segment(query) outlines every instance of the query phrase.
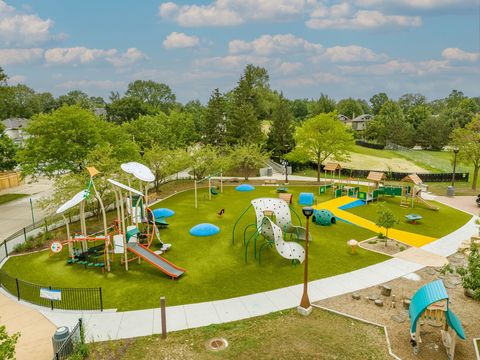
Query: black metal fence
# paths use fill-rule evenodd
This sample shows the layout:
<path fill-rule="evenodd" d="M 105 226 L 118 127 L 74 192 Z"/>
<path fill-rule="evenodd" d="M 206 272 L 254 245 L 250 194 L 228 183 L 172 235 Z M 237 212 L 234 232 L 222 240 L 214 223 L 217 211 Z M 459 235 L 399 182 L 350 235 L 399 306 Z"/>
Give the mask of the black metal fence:
<path fill-rule="evenodd" d="M 452 181 L 453 173 L 416 173 L 421 178 L 423 182 L 448 182 Z M 368 173 L 373 170 L 363 170 L 351 169 L 343 168 L 340 175 L 348 177 L 364 179 L 368 176 Z M 388 180 L 399 181 L 411 173 L 403 172 L 389 172 L 385 172 Z M 292 163 L 293 171 L 297 171 L 306 169 L 310 169 L 317 170 L 317 165 L 311 162 L 306 164 Z M 464 173 L 456 172 L 455 175 L 455 182 L 469 182 L 469 172 Z M 321 167 L 323 173 L 323 164 Z"/>
<path fill-rule="evenodd" d="M 378 149 L 381 150 L 385 148 L 385 145 L 378 144 L 366 142 L 361 140 L 356 140 L 355 143 L 360 146 L 374 149 Z"/>
<path fill-rule="evenodd" d="M 0 269 L 0 285 L 3 288 L 19 300 L 23 300 L 39 306 L 48 307 L 52 309 L 75 310 L 98 310 L 103 311 L 103 300 L 101 288 L 68 288 L 45 286 L 31 283 L 11 276 L 4 271 Z"/>
<path fill-rule="evenodd" d="M 84 343 L 83 326 L 82 319 L 79 320 L 75 327 L 71 331 L 68 336 L 63 342 L 58 349 L 54 350 L 54 355 L 52 360 L 60 360 L 69 359 L 72 354 L 77 346 Z"/>

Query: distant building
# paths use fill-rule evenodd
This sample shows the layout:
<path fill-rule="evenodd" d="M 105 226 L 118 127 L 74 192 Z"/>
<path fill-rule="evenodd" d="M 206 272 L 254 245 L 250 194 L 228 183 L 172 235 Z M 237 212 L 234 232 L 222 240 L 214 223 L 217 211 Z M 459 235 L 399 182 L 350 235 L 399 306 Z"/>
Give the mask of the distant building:
<path fill-rule="evenodd" d="M 26 138 L 28 137 L 24 130 L 27 125 L 29 120 L 24 118 L 11 118 L 1 121 L 5 127 L 5 134 L 13 140 L 17 144 L 21 146 L 23 145 Z"/>
<path fill-rule="evenodd" d="M 369 114 L 363 114 L 352 119 L 342 114 L 338 114 L 338 119 L 346 126 L 351 128 L 355 131 L 361 131 L 365 130 L 368 122 L 372 120 L 373 120 L 373 116 Z"/>

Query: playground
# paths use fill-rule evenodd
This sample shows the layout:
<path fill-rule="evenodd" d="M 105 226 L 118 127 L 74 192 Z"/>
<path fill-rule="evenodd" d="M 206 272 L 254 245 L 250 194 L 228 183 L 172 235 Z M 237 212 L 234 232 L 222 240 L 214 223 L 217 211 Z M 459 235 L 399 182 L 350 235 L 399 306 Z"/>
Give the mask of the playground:
<path fill-rule="evenodd" d="M 46 251 L 13 257 L 2 268 L 11 275 L 33 283 L 48 284 L 59 287 L 101 287 L 104 295 L 104 307 L 125 310 L 143 309 L 157 306 L 159 296 L 166 296 L 170 305 L 216 300 L 251 294 L 297 284 L 303 273 L 303 267 L 280 255 L 274 246 L 267 246 L 262 250 L 261 264 L 255 256 L 253 241 L 247 251 L 244 245 L 244 229 L 255 222 L 255 212 L 248 208 L 252 200 L 262 198 L 279 198 L 276 186 L 256 186 L 250 191 L 238 191 L 235 186 L 224 184 L 222 193 L 217 179 L 211 184 L 218 187 L 215 195 L 206 185 L 197 189 L 197 210 L 194 205 L 195 201 L 194 189 L 180 192 L 152 206 L 154 213 L 156 208 L 171 209 L 175 215 L 161 220 L 169 225 L 157 228 L 162 244 L 171 244 L 171 248 L 162 255 L 165 260 L 183 270 L 177 280 L 172 280 L 147 260 L 128 262 L 128 272 L 118 253 L 110 263 L 110 271 L 102 271 L 94 266 L 88 267 L 84 264 L 67 264 L 68 250 L 66 245 L 58 254 L 53 255 Z M 361 241 L 376 235 L 377 229 L 347 220 L 326 226 L 311 224 L 310 229 L 312 240 L 310 250 L 310 279 L 314 280 L 351 271 L 386 260 L 387 256 L 361 249 L 352 254 L 346 242 L 351 239 Z M 470 217 L 465 213 L 440 205 L 440 211 L 432 211 L 421 204 L 415 207 L 415 212 L 423 215 L 423 221 L 417 225 L 400 221 L 397 227 L 407 234 L 415 234 L 428 242 L 442 236 L 463 225 Z M 291 212 L 292 223 L 297 226 L 305 226 L 305 219 L 301 214 L 300 193 L 312 194 L 317 208 L 327 205 L 333 213 L 338 211 L 359 217 L 369 223 L 374 221 L 376 214 L 376 203 L 360 206 L 345 210 L 338 210 L 339 203 L 357 201 L 349 196 L 334 198 L 331 190 L 319 194 L 319 186 L 290 186 L 287 190 L 292 197 Z M 197 225 L 207 223 L 218 227 L 219 233 L 209 236 L 192 236 L 188 231 Z M 400 207 L 399 197 L 381 197 L 400 218 L 412 210 Z M 152 241 L 148 253 L 161 249 L 161 242 L 155 237 Z M 91 238 L 91 247 L 101 246 L 101 239 Z M 246 230 L 246 241 L 255 231 L 255 226 Z M 302 241 L 289 241 L 288 234 L 285 241 L 301 245 Z M 263 243 L 259 237 L 257 251 Z M 446 226 L 436 227 L 439 222 Z"/>

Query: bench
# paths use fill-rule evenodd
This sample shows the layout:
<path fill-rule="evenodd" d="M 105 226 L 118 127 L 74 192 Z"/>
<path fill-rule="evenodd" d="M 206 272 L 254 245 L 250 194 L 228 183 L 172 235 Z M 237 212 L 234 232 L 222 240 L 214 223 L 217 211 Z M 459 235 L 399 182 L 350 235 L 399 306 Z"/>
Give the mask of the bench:
<path fill-rule="evenodd" d="M 279 199 L 284 200 L 288 204 L 292 204 L 293 198 L 293 194 L 289 193 L 279 193 Z"/>

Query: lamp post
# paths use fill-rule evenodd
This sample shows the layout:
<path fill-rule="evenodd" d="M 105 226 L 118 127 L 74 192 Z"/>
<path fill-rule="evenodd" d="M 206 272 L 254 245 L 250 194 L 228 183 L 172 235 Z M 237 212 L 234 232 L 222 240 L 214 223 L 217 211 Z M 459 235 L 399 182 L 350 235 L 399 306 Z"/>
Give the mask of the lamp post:
<path fill-rule="evenodd" d="M 281 164 L 283 165 L 285 170 L 284 169 L 285 173 L 285 184 L 288 184 L 288 165 L 289 165 L 287 161 L 285 160 L 281 160 Z"/>
<path fill-rule="evenodd" d="M 455 194 L 455 189 L 454 185 L 455 181 L 456 165 L 457 159 L 457 155 L 459 151 L 459 150 L 458 146 L 454 146 L 453 150 L 454 154 L 454 160 L 452 178 L 452 182 L 451 187 L 449 193 L 450 196 L 454 196 Z"/>
<path fill-rule="evenodd" d="M 308 260 L 309 238 L 309 219 L 313 213 L 313 207 L 303 207 L 302 210 L 303 213 L 306 218 L 306 234 L 305 249 L 304 272 L 304 280 L 303 293 L 300 304 L 297 309 L 299 313 L 305 316 L 309 315 L 311 313 L 312 309 L 308 295 Z"/>

